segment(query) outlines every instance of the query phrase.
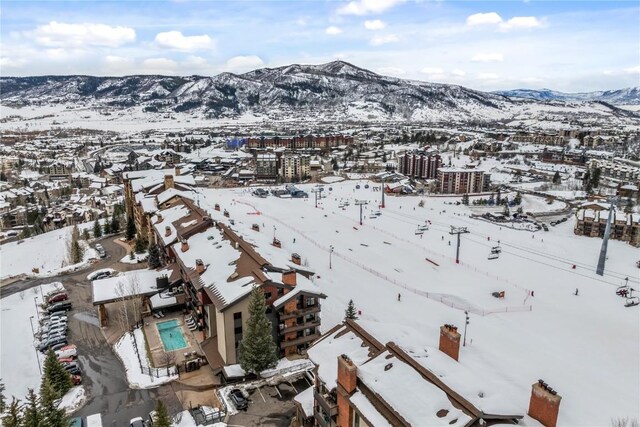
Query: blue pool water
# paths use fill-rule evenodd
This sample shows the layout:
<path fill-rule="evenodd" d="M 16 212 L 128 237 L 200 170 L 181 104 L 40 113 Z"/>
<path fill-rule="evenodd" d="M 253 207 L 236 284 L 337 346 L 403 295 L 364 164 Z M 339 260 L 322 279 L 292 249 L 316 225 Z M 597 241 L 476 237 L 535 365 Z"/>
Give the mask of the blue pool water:
<path fill-rule="evenodd" d="M 174 319 L 175 320 L 166 321 L 157 323 L 156 326 L 160 335 L 165 351 L 171 351 L 181 349 L 187 347 L 187 343 L 182 331 L 178 324 L 178 320 Z"/>

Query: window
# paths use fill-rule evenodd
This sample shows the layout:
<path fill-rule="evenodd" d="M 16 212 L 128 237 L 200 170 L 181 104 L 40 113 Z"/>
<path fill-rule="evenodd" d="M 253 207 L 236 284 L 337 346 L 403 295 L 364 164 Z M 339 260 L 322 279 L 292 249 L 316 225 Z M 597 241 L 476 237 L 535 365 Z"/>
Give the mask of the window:
<path fill-rule="evenodd" d="M 283 296 L 284 294 L 284 290 L 283 288 L 279 288 L 278 290 L 277 288 L 277 295 L 279 296 Z"/>
<path fill-rule="evenodd" d="M 272 295 L 272 293 L 270 292 L 265 292 L 264 294 L 265 300 L 267 300 L 271 299 Z"/>
<path fill-rule="evenodd" d="M 242 318 L 242 314 L 241 312 L 237 312 L 233 314 L 233 319 L 236 320 L 241 320 Z"/>
<path fill-rule="evenodd" d="M 315 298 L 313 297 L 308 297 L 306 301 L 306 305 L 308 306 L 312 306 L 315 305 Z"/>
<path fill-rule="evenodd" d="M 242 326 L 238 326 L 234 328 L 234 334 L 239 335 L 243 334 L 242 333 Z"/>
<path fill-rule="evenodd" d="M 354 427 L 359 427 L 360 425 L 360 417 L 358 413 L 354 411 L 353 426 Z"/>

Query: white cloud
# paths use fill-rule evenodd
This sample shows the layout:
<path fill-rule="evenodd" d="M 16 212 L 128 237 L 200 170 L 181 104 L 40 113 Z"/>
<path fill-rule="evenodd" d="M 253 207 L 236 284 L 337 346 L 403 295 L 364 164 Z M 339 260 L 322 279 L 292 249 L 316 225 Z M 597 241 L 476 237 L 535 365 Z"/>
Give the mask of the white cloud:
<path fill-rule="evenodd" d="M 514 17 L 505 22 L 500 23 L 499 28 L 504 31 L 522 29 L 528 29 L 540 27 L 542 26 L 542 22 L 538 18 L 531 16 L 527 17 Z"/>
<path fill-rule="evenodd" d="M 453 69 L 455 70 L 452 70 L 451 74 L 454 76 L 460 77 L 464 77 L 466 74 L 466 72 L 462 70 L 458 69 Z"/>
<path fill-rule="evenodd" d="M 404 69 L 396 67 L 382 67 L 377 69 L 376 68 L 376 72 L 383 75 L 400 76 L 407 74 L 407 73 Z"/>
<path fill-rule="evenodd" d="M 476 53 L 471 59 L 471 61 L 476 62 L 502 62 L 504 59 L 502 54 L 500 53 Z"/>
<path fill-rule="evenodd" d="M 491 12 L 487 13 L 478 13 L 471 15 L 466 18 L 466 24 L 470 26 L 482 25 L 493 24 L 498 24 L 503 21 L 500 15 L 495 12 Z"/>
<path fill-rule="evenodd" d="M 226 61 L 224 66 L 224 70 L 230 72 L 245 72 L 253 70 L 260 67 L 264 66 L 263 60 L 259 57 L 255 55 L 251 55 L 247 56 L 239 56 L 233 57 Z"/>
<path fill-rule="evenodd" d="M 331 26 L 325 29 L 325 33 L 329 35 L 337 35 L 343 32 L 343 30 L 335 26 Z"/>
<path fill-rule="evenodd" d="M 500 77 L 497 74 L 493 73 L 479 73 L 476 78 L 479 80 L 496 80 Z"/>
<path fill-rule="evenodd" d="M 185 36 L 179 31 L 169 31 L 167 32 L 158 33 L 155 38 L 155 43 L 162 48 L 184 51 L 192 51 L 213 48 L 215 43 L 214 40 L 207 35 Z"/>
<path fill-rule="evenodd" d="M 377 46 L 385 44 L 390 43 L 398 42 L 400 40 L 398 36 L 394 34 L 388 34 L 390 35 L 379 36 L 375 36 L 370 40 L 370 44 L 373 46 Z"/>
<path fill-rule="evenodd" d="M 308 18 L 306 17 L 301 17 L 296 20 L 296 24 L 299 26 L 304 27 L 308 25 Z"/>
<path fill-rule="evenodd" d="M 404 2 L 404 0 L 354 0 L 337 10 L 337 13 L 343 15 L 358 15 L 379 14 L 399 4 Z"/>
<path fill-rule="evenodd" d="M 366 20 L 364 23 L 364 27 L 369 30 L 378 30 L 383 29 L 386 27 L 386 23 L 381 20 L 377 19 L 375 20 Z"/>
<path fill-rule="evenodd" d="M 603 71 L 603 74 L 608 76 L 625 75 L 640 75 L 640 65 L 638 65 L 638 66 L 625 68 L 616 70 L 607 70 Z"/>
<path fill-rule="evenodd" d="M 443 74 L 444 72 L 445 71 L 441 68 L 435 67 L 425 67 L 420 70 L 421 73 L 426 74 L 434 75 L 435 74 Z"/>
<path fill-rule="evenodd" d="M 142 66 L 145 72 L 152 73 L 173 73 L 179 67 L 176 61 L 166 58 L 160 57 L 162 58 L 150 58 L 142 61 Z"/>
<path fill-rule="evenodd" d="M 184 60 L 181 64 L 182 67 L 194 68 L 195 69 L 200 69 L 205 67 L 208 66 L 207 60 L 203 58 L 198 56 L 188 56 L 185 61 Z"/>
<path fill-rule="evenodd" d="M 132 58 L 124 57 L 113 55 L 107 55 L 104 59 L 105 65 L 109 68 L 115 69 L 128 68 L 134 65 L 134 61 Z"/>
<path fill-rule="evenodd" d="M 39 26 L 33 31 L 24 33 L 28 38 L 32 38 L 37 44 L 48 47 L 75 48 L 89 46 L 96 46 L 117 47 L 135 41 L 136 36 L 135 29 L 122 26 L 111 26 L 103 24 L 89 23 L 71 24 L 52 21 L 47 24 Z"/>
<path fill-rule="evenodd" d="M 25 65 L 27 61 L 23 58 L 17 58 L 1 57 L 0 60 L 0 68 L 20 68 L 24 65 Z"/>

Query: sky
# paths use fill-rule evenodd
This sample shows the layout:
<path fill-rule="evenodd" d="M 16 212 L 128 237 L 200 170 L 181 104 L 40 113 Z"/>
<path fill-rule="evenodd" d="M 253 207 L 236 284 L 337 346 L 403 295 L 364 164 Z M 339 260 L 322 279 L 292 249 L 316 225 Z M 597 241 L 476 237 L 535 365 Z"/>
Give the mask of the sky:
<path fill-rule="evenodd" d="M 320 64 L 340 59 L 381 74 L 409 79 L 461 85 L 480 90 L 499 90 L 519 88 L 547 88 L 568 92 L 582 92 L 640 86 L 640 2 L 634 1 L 535 1 L 327 0 L 198 1 L 194 0 L 155 1 L 20 1 L 2 0 L 0 7 L 0 75 L 5 76 L 60 75 L 77 74 L 116 76 L 135 74 L 214 75 L 224 72 L 242 73 L 258 68 L 297 64 Z"/>

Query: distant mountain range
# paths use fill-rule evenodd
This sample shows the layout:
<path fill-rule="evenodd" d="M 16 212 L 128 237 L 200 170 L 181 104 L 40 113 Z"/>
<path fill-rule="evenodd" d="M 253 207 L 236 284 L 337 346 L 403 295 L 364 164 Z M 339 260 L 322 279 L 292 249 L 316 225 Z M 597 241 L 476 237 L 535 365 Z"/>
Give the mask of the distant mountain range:
<path fill-rule="evenodd" d="M 596 117 L 637 118 L 636 114 L 612 106 L 632 98 L 639 104 L 637 88 L 591 94 L 568 95 L 556 92 L 523 90 L 492 93 L 478 91 L 455 85 L 429 83 L 383 76 L 342 61 L 317 65 L 292 65 L 275 68 L 264 68 L 241 74 L 223 73 L 212 77 L 192 76 L 139 75 L 120 77 L 65 76 L 1 77 L 0 103 L 11 106 L 40 105 L 65 105 L 69 108 L 90 108 L 103 111 L 128 109 L 143 112 L 155 117 L 183 113 L 196 117 L 214 118 L 261 117 L 276 120 L 290 119 L 340 121 L 406 120 L 444 123 L 453 122 L 457 123 L 545 119 L 549 121 L 560 122 L 586 116 Z"/>
<path fill-rule="evenodd" d="M 623 89 L 592 92 L 580 93 L 566 93 L 545 89 L 536 90 L 532 89 L 518 89 L 502 91 L 497 91 L 492 93 L 515 98 L 533 99 L 541 101 L 600 101 L 615 105 L 640 105 L 640 87 L 632 87 Z"/>

